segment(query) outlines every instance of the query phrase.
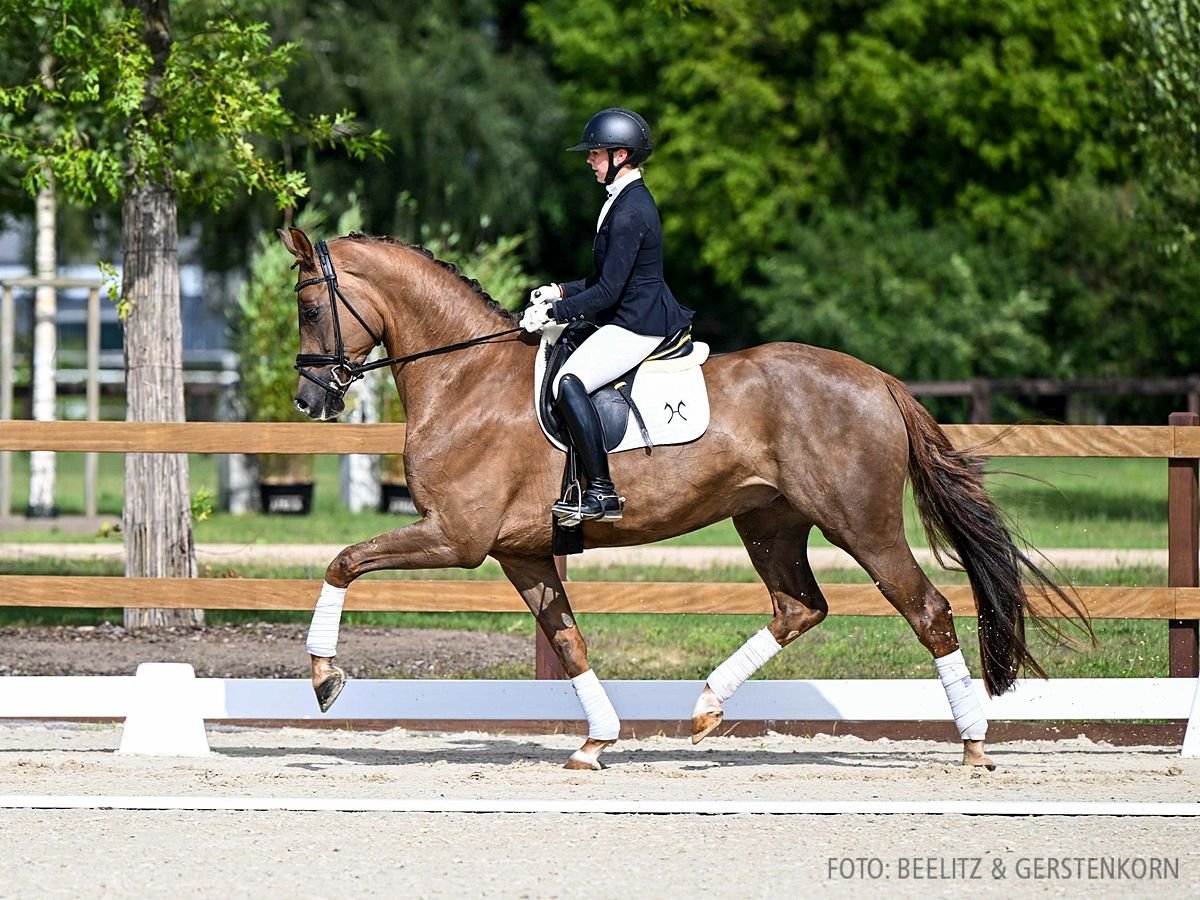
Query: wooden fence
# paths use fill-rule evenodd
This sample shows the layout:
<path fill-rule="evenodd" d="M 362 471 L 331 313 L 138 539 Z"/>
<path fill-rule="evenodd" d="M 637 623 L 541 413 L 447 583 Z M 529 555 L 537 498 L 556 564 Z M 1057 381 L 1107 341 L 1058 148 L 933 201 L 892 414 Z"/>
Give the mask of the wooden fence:
<path fill-rule="evenodd" d="M 1200 618 L 1200 510 L 1197 487 L 1200 458 L 1200 415 L 1175 412 L 1166 426 L 944 426 L 956 447 L 986 446 L 980 455 L 1018 457 L 1160 458 L 1167 460 L 1168 498 L 1168 584 L 1156 587 L 1078 587 L 1079 597 L 1094 618 L 1163 619 L 1169 621 L 1170 675 L 1178 677 L 1197 676 L 1197 623 Z M 111 452 L 355 454 L 395 453 L 405 440 L 403 424 L 34 422 L 9 420 L 0 424 L 0 452 L 43 450 L 66 452 Z M 0 576 L 0 606 L 94 607 L 99 606 L 308 610 L 314 604 L 320 582 L 302 580 L 238 579 L 236 583 L 226 579 L 146 579 L 74 576 Z M 762 584 L 571 582 L 571 604 L 580 612 L 769 614 L 770 600 Z M 507 582 L 362 580 L 350 588 L 346 610 L 502 612 L 524 611 L 524 604 Z M 847 615 L 895 615 L 894 611 L 870 583 L 824 587 L 832 613 Z M 965 585 L 941 588 L 960 615 L 973 612 L 970 590 Z M 538 677 L 555 676 L 544 642 L 539 642 Z"/>
<path fill-rule="evenodd" d="M 1176 377 L 1146 378 L 1020 378 L 1002 379 L 980 378 L 940 381 L 906 381 L 906 386 L 919 397 L 950 397 L 970 399 L 970 421 L 974 423 L 989 423 L 992 419 L 993 398 L 1000 396 L 1028 398 L 1119 397 L 1171 396 L 1185 400 L 1188 412 L 1200 413 L 1200 375 Z"/>

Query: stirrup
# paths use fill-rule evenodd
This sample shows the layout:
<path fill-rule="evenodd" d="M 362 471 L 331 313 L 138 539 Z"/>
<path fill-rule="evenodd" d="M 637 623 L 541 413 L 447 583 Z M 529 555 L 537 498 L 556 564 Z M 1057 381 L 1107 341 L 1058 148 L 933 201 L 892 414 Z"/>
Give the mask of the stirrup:
<path fill-rule="evenodd" d="M 552 515 L 559 527 L 566 528 L 578 527 L 582 521 L 581 511 L 584 490 L 579 480 L 575 479 L 565 486 L 562 497 L 552 505 Z"/>
<path fill-rule="evenodd" d="M 554 504 L 551 511 L 561 527 L 573 527 L 584 521 L 614 521 L 622 518 L 625 498 L 613 493 L 600 493 L 590 489 L 581 496 L 578 491 L 568 491 L 568 495 Z"/>

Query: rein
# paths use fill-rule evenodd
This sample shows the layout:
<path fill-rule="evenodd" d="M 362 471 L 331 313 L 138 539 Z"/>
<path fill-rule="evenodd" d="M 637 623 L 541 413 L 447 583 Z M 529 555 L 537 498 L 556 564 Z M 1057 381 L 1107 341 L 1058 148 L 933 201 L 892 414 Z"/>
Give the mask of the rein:
<path fill-rule="evenodd" d="M 294 367 L 300 375 L 338 397 L 343 397 L 355 381 L 362 379 L 367 372 L 382 368 L 469 348 L 522 330 L 520 326 L 405 355 L 369 362 L 354 362 L 346 354 L 341 332 L 338 308 L 339 300 L 373 339 L 372 350 L 383 343 L 382 338 L 370 327 L 362 316 L 345 297 L 338 284 L 336 272 L 325 240 L 315 244 L 322 275 L 299 282 L 294 289 L 297 294 L 306 287 L 321 284 L 326 284 L 333 321 L 335 344 L 334 354 L 297 354 Z M 331 366 L 328 381 L 307 371 L 308 367 Z"/>

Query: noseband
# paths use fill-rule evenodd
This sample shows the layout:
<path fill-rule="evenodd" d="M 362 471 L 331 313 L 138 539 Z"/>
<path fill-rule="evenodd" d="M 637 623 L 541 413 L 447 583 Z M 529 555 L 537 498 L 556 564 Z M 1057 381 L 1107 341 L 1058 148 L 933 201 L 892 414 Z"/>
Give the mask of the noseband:
<path fill-rule="evenodd" d="M 354 317 L 373 340 L 371 351 L 384 342 L 342 293 L 326 241 L 317 241 L 316 249 L 322 275 L 299 282 L 294 288 L 297 294 L 306 287 L 321 284 L 326 284 L 334 331 L 335 345 L 333 354 L 297 354 L 294 367 L 301 376 L 318 385 L 329 394 L 341 399 L 352 385 L 369 371 L 469 347 L 523 330 L 517 327 L 404 356 L 387 358 L 368 363 L 352 361 L 346 353 L 341 332 L 338 308 L 340 302 Z M 311 373 L 308 368 L 331 367 L 327 379 Z"/>

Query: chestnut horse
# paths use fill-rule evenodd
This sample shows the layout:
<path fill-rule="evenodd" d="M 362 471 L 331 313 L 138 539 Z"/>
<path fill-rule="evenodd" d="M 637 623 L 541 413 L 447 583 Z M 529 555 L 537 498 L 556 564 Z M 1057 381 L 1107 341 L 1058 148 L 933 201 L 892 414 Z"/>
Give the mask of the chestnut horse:
<path fill-rule="evenodd" d="M 776 343 L 709 358 L 704 368 L 712 409 L 708 431 L 692 443 L 612 455 L 612 477 L 628 500 L 624 519 L 583 523 L 583 541 L 589 547 L 637 545 L 680 535 L 730 517 L 771 597 L 774 614 L 767 627 L 712 673 L 692 714 L 694 742 L 721 723 L 723 701 L 773 654 L 821 622 L 829 610 L 805 553 L 813 526 L 863 567 L 934 658 L 963 741 L 965 765 L 994 767 L 982 748 L 986 721 L 962 659 L 949 604 L 916 562 L 904 535 L 903 497 L 908 476 L 933 549 L 951 553 L 968 574 L 978 610 L 981 665 L 987 692 L 998 695 L 1011 687 L 1020 669 L 1046 677 L 1026 644 L 1024 575 L 1053 603 L 1079 609 L 1019 548 L 983 486 L 979 465 L 953 447 L 934 420 L 897 379 L 839 352 L 794 343 Z M 302 231 L 292 228 L 279 234 L 298 265 L 299 353 L 296 407 L 315 420 L 333 419 L 344 409 L 343 396 L 377 343 L 383 345 L 408 418 L 403 461 L 420 521 L 343 549 L 328 566 L 309 637 L 313 684 L 322 711 L 329 708 L 346 679 L 333 660 L 345 589 L 359 576 L 377 570 L 478 566 L 492 556 L 529 607 L 579 694 L 589 725 L 588 737 L 566 766 L 599 770 L 599 753 L 618 738 L 619 720 L 595 675 L 552 556 L 550 508 L 560 489 L 564 455 L 542 435 L 532 403 L 536 342 L 475 283 L 419 247 L 355 233 L 314 247 Z"/>

